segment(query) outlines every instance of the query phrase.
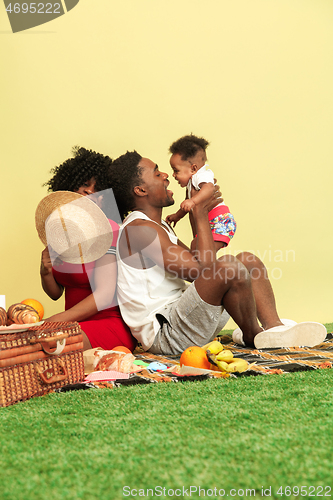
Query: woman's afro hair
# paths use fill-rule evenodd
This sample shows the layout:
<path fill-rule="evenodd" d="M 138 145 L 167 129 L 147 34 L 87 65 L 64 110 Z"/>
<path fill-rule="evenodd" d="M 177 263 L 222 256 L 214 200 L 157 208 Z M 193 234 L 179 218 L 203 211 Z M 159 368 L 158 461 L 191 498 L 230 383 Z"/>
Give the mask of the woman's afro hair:
<path fill-rule="evenodd" d="M 182 137 L 176 141 L 171 144 L 169 151 L 172 154 L 180 154 L 182 161 L 185 161 L 192 158 L 196 155 L 199 150 L 205 151 L 209 143 L 208 141 L 203 138 L 199 138 L 191 133 L 191 134 Z"/>
<path fill-rule="evenodd" d="M 110 182 L 109 173 L 112 162 L 112 158 L 81 147 L 77 146 L 72 149 L 74 157 L 67 160 L 58 166 L 50 170 L 53 174 L 52 178 L 43 185 L 48 187 L 48 191 L 57 191 L 61 190 L 70 191 L 76 191 L 86 182 L 93 178 L 96 180 L 95 190 L 99 191 L 107 189 L 111 187 Z"/>

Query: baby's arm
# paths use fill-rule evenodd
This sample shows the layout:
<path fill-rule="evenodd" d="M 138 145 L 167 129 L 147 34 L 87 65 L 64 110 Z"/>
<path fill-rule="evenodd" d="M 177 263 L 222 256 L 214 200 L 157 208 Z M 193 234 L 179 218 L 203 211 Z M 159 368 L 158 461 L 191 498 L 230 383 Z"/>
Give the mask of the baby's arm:
<path fill-rule="evenodd" d="M 181 204 L 181 209 L 182 209 L 186 212 L 190 212 L 193 207 L 197 204 L 203 201 L 209 200 L 212 194 L 212 183 L 207 182 L 209 183 L 201 183 L 199 184 L 200 190 L 195 192 L 196 193 L 190 197 L 192 198 L 184 200 Z M 193 189 L 192 188 L 192 192 L 191 195 L 193 193 Z"/>
<path fill-rule="evenodd" d="M 176 223 L 180 220 L 185 216 L 187 212 L 180 208 L 176 213 L 168 215 L 165 220 L 170 226 L 172 222 L 174 224 L 173 227 L 175 227 Z"/>

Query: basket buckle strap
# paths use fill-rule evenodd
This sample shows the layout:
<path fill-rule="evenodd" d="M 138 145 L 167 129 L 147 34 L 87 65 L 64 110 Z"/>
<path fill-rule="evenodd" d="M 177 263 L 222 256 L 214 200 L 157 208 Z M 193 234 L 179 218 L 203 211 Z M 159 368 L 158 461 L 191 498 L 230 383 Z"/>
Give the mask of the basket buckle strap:
<path fill-rule="evenodd" d="M 53 350 L 49 347 L 49 345 L 47 341 L 40 341 L 41 346 L 43 350 L 46 354 L 54 355 L 58 355 L 61 354 L 65 347 L 66 343 L 66 339 L 64 338 L 65 339 L 57 340 L 56 348 Z"/>
<path fill-rule="evenodd" d="M 60 331 L 55 334 L 49 337 L 48 337 L 42 333 L 37 337 L 35 336 L 29 339 L 30 343 L 33 344 L 40 343 L 43 350 L 46 354 L 53 355 L 58 355 L 62 353 L 65 347 L 66 343 L 66 337 L 67 339 L 70 333 Z M 49 343 L 55 341 L 57 346 L 53 350 L 49 347 Z"/>
<path fill-rule="evenodd" d="M 53 333 L 50 337 L 50 334 L 42 331 L 42 332 L 38 334 L 40 335 L 34 336 L 28 339 L 31 344 L 34 344 L 40 342 L 41 340 L 45 342 L 50 342 L 60 340 L 69 336 L 68 332 L 57 331 L 59 332 Z"/>
<path fill-rule="evenodd" d="M 64 361 L 60 359 L 57 359 L 58 364 L 63 373 L 61 374 L 56 375 L 54 369 L 55 368 L 49 368 L 43 371 L 43 370 L 37 363 L 35 366 L 36 370 L 45 384 L 50 384 L 58 382 L 65 380 L 68 376 L 68 372 L 65 365 Z"/>

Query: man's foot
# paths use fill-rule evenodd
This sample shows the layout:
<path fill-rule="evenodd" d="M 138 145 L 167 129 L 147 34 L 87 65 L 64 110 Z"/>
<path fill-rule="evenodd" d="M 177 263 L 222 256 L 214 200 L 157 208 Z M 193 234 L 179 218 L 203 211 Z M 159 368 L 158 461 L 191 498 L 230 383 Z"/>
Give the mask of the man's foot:
<path fill-rule="evenodd" d="M 304 322 L 289 326 L 283 325 L 274 327 L 257 334 L 254 339 L 254 344 L 257 349 L 275 348 L 294 347 L 304 346 L 309 347 L 313 347 L 319 344 L 325 340 L 327 333 L 325 326 L 319 323 L 313 322 Z"/>
<path fill-rule="evenodd" d="M 233 342 L 239 345 L 244 346 L 245 346 L 245 343 L 243 339 L 243 333 L 240 328 L 238 328 L 233 331 L 232 338 Z"/>
<path fill-rule="evenodd" d="M 254 343 L 253 336 L 249 341 L 249 338 L 248 338 L 244 340 L 244 336 L 242 331 L 240 328 L 236 328 L 238 329 L 235 329 L 232 335 L 232 339 L 234 343 L 241 345 L 241 346 L 254 347 Z M 261 326 L 262 330 L 264 329 Z"/>
<path fill-rule="evenodd" d="M 242 346 L 246 346 L 246 345 L 243 338 L 243 333 L 241 329 L 240 328 L 236 328 L 238 329 L 235 329 L 232 335 L 233 342 L 237 344 Z M 280 319 L 281 322 L 286 326 L 292 326 L 297 324 L 295 321 L 287 319 Z"/>

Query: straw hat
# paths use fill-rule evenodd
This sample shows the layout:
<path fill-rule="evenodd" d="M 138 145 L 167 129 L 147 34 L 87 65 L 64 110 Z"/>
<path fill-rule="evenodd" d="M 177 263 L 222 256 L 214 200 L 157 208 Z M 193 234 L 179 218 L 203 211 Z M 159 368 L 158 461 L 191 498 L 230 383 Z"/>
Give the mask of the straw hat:
<path fill-rule="evenodd" d="M 77 193 L 66 191 L 56 191 L 43 198 L 37 207 L 35 215 L 35 222 L 37 231 L 40 238 L 44 245 L 50 245 L 52 248 L 64 262 L 78 264 L 91 262 L 96 260 L 104 255 L 110 247 L 112 242 L 112 230 L 109 221 L 101 209 L 92 201 L 87 196 L 83 196 Z"/>

